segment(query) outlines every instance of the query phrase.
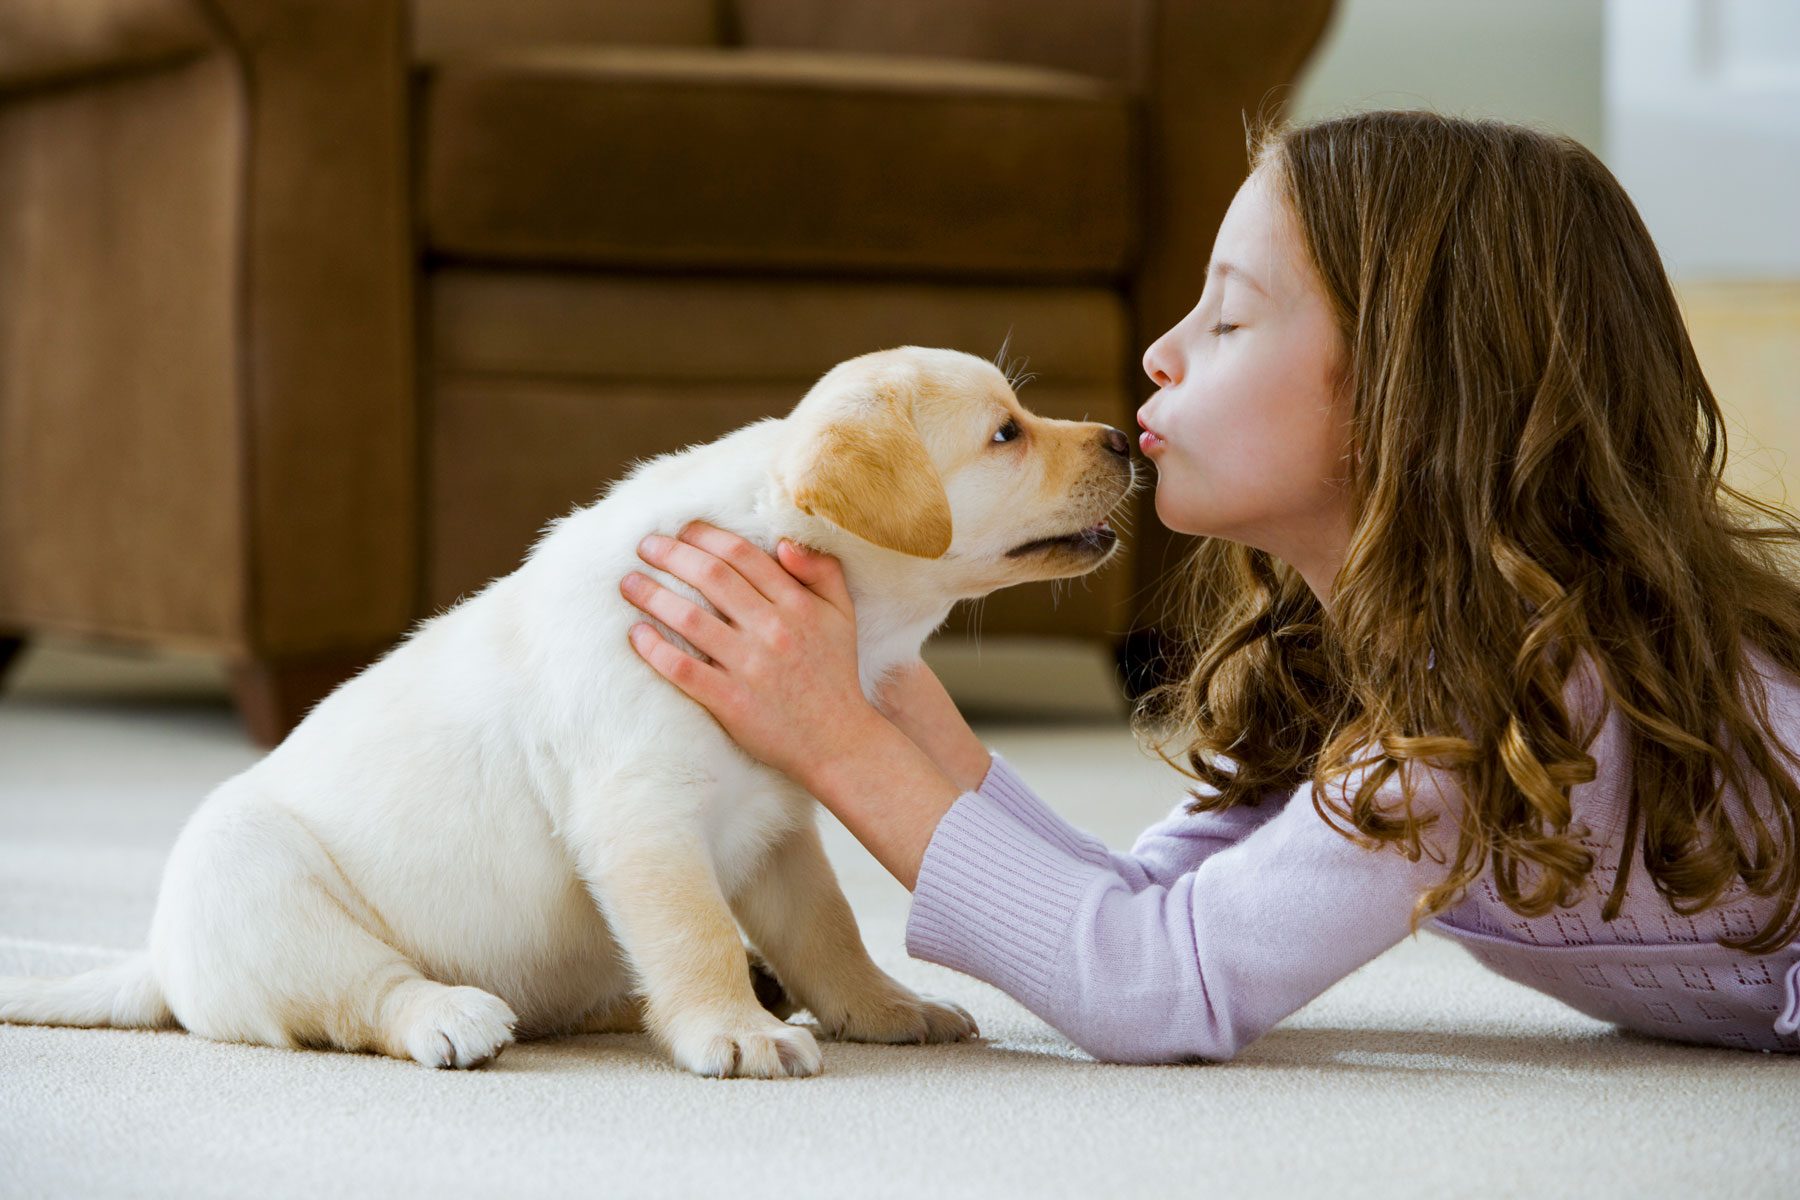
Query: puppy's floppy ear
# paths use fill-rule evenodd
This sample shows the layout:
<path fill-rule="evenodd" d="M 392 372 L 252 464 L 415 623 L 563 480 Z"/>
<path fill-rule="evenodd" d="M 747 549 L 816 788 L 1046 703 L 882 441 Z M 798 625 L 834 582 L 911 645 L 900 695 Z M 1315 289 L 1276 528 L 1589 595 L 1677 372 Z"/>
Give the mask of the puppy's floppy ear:
<path fill-rule="evenodd" d="M 851 415 L 840 414 L 818 427 L 790 453 L 784 464 L 784 480 L 797 507 L 884 548 L 923 558 L 941 558 L 952 541 L 952 518 L 946 491 L 909 417 L 893 402 L 885 400 Z"/>

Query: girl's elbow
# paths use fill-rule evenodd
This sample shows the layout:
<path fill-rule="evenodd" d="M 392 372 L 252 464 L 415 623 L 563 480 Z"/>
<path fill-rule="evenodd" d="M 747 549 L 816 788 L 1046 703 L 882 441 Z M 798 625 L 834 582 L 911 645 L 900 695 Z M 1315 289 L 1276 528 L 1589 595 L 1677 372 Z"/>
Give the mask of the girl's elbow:
<path fill-rule="evenodd" d="M 1168 1065 L 1231 1061 L 1249 1041 L 1224 1026 L 1205 1026 L 1194 1028 L 1099 1028 L 1067 1033 L 1079 1048 L 1101 1062 L 1136 1065 Z"/>

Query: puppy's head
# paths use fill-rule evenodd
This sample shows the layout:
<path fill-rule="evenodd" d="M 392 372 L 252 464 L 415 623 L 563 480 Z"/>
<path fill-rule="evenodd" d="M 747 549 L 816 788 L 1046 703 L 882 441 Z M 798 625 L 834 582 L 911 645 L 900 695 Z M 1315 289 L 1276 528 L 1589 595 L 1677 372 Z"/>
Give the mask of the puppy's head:
<path fill-rule="evenodd" d="M 1134 481 L 1129 438 L 1104 424 L 1039 418 L 1022 407 L 1002 371 L 988 361 L 957 351 L 904 347 L 854 358 L 830 370 L 806 395 L 788 419 L 794 434 L 777 465 L 777 474 L 797 507 L 869 543 L 922 561 L 952 594 L 973 596 L 1015 583 L 1084 574 L 1111 557 L 1118 542 L 1107 518 L 1130 492 Z"/>

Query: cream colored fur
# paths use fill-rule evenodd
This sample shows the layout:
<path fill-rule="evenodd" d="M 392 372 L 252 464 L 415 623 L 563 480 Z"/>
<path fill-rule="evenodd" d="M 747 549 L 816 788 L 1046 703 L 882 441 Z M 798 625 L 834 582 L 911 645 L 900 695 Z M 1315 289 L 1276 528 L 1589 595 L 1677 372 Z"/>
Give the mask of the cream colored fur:
<path fill-rule="evenodd" d="M 178 1025 L 210 1039 L 378 1052 L 435 1066 L 472 1067 L 497 1055 L 514 1037 L 647 1027 L 682 1068 L 706 1075 L 813 1075 L 822 1065 L 812 1032 L 778 1019 L 757 1002 L 746 967 L 745 935 L 826 1036 L 882 1042 L 958 1040 L 973 1028 L 962 1009 L 915 994 L 872 964 L 818 839 L 815 800 L 735 747 L 713 720 L 636 656 L 625 631 L 643 616 L 619 595 L 618 580 L 635 568 L 696 599 L 695 592 L 637 559 L 638 540 L 702 518 L 769 549 L 785 535 L 840 557 L 857 607 L 861 680 L 871 697 L 885 673 L 912 660 L 955 601 L 1021 581 L 1082 573 L 1111 555 L 1111 533 L 1008 555 L 1032 540 L 1074 533 L 1107 516 L 1130 491 L 1132 469 L 1102 426 L 1030 416 L 991 363 L 950 351 L 905 348 L 851 360 L 825 375 L 791 414 L 641 464 L 594 503 L 551 523 L 519 568 L 418 626 L 400 645 L 332 693 L 268 756 L 210 793 L 182 829 L 166 866 L 146 954 L 71 980 L 0 980 L 0 1019 L 78 1025 Z M 992 440 L 1010 415 L 1023 436 Z"/>

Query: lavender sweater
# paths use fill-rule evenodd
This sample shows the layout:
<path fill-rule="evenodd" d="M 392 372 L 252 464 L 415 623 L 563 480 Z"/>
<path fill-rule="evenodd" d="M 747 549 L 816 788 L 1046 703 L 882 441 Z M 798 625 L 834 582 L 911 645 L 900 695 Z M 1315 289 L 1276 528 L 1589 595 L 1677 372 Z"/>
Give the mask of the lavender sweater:
<path fill-rule="evenodd" d="M 1414 900 L 1446 872 L 1428 856 L 1413 864 L 1392 848 L 1367 851 L 1329 827 L 1315 810 L 1310 784 L 1251 806 L 1189 816 L 1180 805 L 1121 855 L 1061 818 L 995 753 L 987 777 L 943 815 L 922 860 L 906 931 L 907 952 L 998 986 L 1099 1060 L 1143 1063 L 1228 1059 L 1338 980 L 1406 937 Z M 1623 912 L 1609 924 L 1598 914 L 1618 870 L 1629 772 L 1623 720 L 1614 713 L 1591 748 L 1599 775 L 1571 792 L 1575 822 L 1585 825 L 1597 865 L 1577 905 L 1530 919 L 1506 909 L 1485 875 L 1430 925 L 1461 942 L 1483 965 L 1600 1019 L 1665 1038 L 1766 1051 L 1800 1051 L 1800 942 L 1761 957 L 1720 947 L 1717 938 L 1746 934 L 1773 906 L 1737 885 L 1722 905 L 1691 917 L 1677 916 L 1655 890 L 1637 847 Z M 1768 683 L 1771 716 L 1800 738 L 1800 686 L 1752 651 Z M 1451 861 L 1460 796 L 1440 778 L 1423 793 L 1442 818 L 1426 842 Z M 1596 702 L 1598 689 L 1590 674 L 1572 682 L 1571 707 Z M 1764 784 L 1755 803 L 1770 802 Z"/>

